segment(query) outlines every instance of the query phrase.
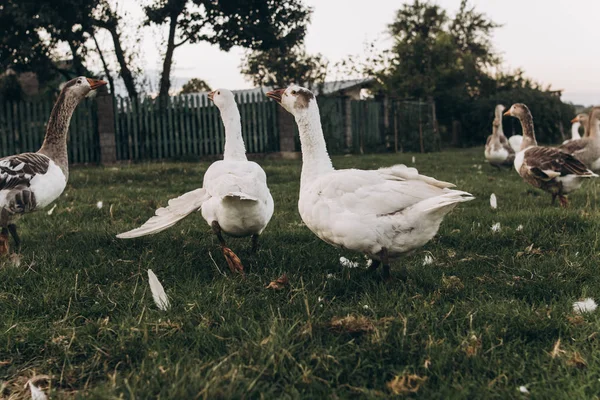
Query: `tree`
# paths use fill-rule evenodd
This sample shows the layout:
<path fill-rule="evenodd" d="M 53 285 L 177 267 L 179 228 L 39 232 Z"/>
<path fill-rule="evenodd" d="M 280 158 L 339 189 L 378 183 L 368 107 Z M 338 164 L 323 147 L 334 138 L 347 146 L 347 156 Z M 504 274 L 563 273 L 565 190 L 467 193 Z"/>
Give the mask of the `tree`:
<path fill-rule="evenodd" d="M 286 87 L 292 83 L 303 85 L 312 88 L 318 87 L 324 83 L 327 73 L 328 64 L 321 54 L 311 55 L 307 54 L 304 46 L 297 45 L 289 49 L 275 48 L 268 50 L 256 50 L 249 53 L 241 66 L 241 72 L 255 84 L 260 86 L 281 87 Z"/>
<path fill-rule="evenodd" d="M 160 82 L 159 97 L 168 97 L 173 55 L 176 48 L 186 43 L 206 42 L 218 45 L 222 50 L 227 51 L 236 46 L 257 50 L 266 50 L 277 47 L 290 47 L 304 38 L 311 10 L 304 5 L 301 0 L 289 0 L 283 1 L 267 0 L 225 1 L 203 0 L 155 0 L 153 4 L 145 7 L 147 25 L 168 25 L 168 34 Z"/>
<path fill-rule="evenodd" d="M 204 80 L 196 78 L 192 78 L 182 86 L 180 94 L 184 94 L 197 93 L 202 92 L 211 91 L 211 89 L 207 83 Z"/>

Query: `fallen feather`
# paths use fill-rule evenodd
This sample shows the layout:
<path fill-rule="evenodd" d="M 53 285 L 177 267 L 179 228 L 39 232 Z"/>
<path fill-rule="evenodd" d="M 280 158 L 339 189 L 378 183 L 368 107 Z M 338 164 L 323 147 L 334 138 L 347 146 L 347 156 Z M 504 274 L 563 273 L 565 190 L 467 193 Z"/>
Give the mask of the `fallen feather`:
<path fill-rule="evenodd" d="M 407 374 L 402 376 L 396 376 L 390 381 L 386 385 L 391 392 L 396 395 L 405 395 L 411 393 L 416 393 L 419 389 L 422 384 L 427 380 L 427 377 L 422 377 L 412 374 Z"/>
<path fill-rule="evenodd" d="M 415 156 L 413 156 L 412 159 L 412 160 L 413 165 L 416 161 Z"/>
<path fill-rule="evenodd" d="M 496 195 L 492 193 L 490 197 L 490 205 L 493 210 L 497 209 L 497 200 Z"/>
<path fill-rule="evenodd" d="M 524 386 L 520 386 L 519 389 L 520 392 L 525 394 L 529 394 L 530 393 L 528 389 Z"/>
<path fill-rule="evenodd" d="M 523 230 L 523 226 L 521 223 L 516 229 L 516 231 L 521 231 Z"/>
<path fill-rule="evenodd" d="M 162 285 L 156 276 L 151 269 L 148 269 L 148 275 L 150 287 L 154 300 L 157 306 L 160 310 L 167 311 L 170 307 L 170 303 Z"/>
<path fill-rule="evenodd" d="M 340 257 L 340 263 L 343 267 L 350 268 L 356 268 L 359 266 L 358 262 L 351 261 L 344 257 Z"/>
<path fill-rule="evenodd" d="M 498 222 L 494 224 L 491 227 L 492 232 L 496 233 L 501 231 L 501 224 Z"/>
<path fill-rule="evenodd" d="M 98 209 L 102 209 L 103 207 L 103 203 L 102 201 L 98 201 L 96 204 L 96 206 Z"/>
<path fill-rule="evenodd" d="M 55 203 L 52 208 L 49 211 L 48 209 L 47 215 L 52 215 L 57 206 Z"/>
<path fill-rule="evenodd" d="M 587 298 L 582 301 L 573 303 L 573 311 L 579 314 L 589 312 L 593 312 L 597 307 L 597 303 L 591 298 Z"/>
<path fill-rule="evenodd" d="M 425 266 L 433 264 L 433 258 L 432 256 L 427 254 L 428 255 L 425 255 L 423 262 L 423 266 Z"/>
<path fill-rule="evenodd" d="M 31 394 L 31 399 L 34 400 L 47 400 L 47 397 L 45 393 L 40 389 L 30 382 L 29 383 L 29 387 Z"/>

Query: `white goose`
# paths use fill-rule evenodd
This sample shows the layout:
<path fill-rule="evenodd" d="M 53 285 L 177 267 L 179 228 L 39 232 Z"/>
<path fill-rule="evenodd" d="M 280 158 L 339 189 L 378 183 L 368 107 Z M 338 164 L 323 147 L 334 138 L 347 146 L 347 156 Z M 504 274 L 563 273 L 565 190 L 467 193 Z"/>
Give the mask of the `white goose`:
<path fill-rule="evenodd" d="M 9 254 L 9 245 L 8 232 L 12 236 L 19 251 L 21 242 L 17 230 L 16 222 L 23 214 L 42 209 L 57 199 L 65 189 L 69 174 L 68 165 L 67 140 L 70 121 L 74 110 L 90 91 L 106 84 L 106 82 L 82 77 L 78 77 L 66 83 L 61 91 L 53 108 L 48 122 L 44 141 L 39 151 L 35 153 L 26 153 L 0 158 L 0 256 Z"/>
<path fill-rule="evenodd" d="M 487 161 L 493 166 L 498 168 L 501 166 L 511 166 L 514 160 L 515 152 L 504 135 L 502 128 L 502 111 L 506 108 L 500 104 L 496 106 L 495 113 L 495 117 L 493 122 L 492 135 L 488 136 L 485 147 L 484 155 Z"/>
<path fill-rule="evenodd" d="M 274 203 L 267 185 L 266 174 L 258 164 L 247 160 L 245 148 L 242 136 L 240 115 L 232 92 L 225 89 L 220 89 L 210 92 L 208 96 L 220 110 L 225 129 L 224 160 L 212 163 L 205 173 L 202 188 L 187 193 L 177 198 L 170 200 L 167 207 L 156 210 L 156 214 L 140 227 L 116 236 L 122 239 L 135 238 L 160 232 L 174 225 L 179 221 L 195 211 L 201 211 L 202 215 L 219 239 L 224 256 L 231 270 L 243 273 L 243 265 L 233 251 L 226 246 L 222 232 L 235 237 L 252 236 L 252 250 L 256 251 L 258 244 L 258 238 L 269 222 L 274 210 Z"/>
<path fill-rule="evenodd" d="M 598 125 L 600 122 L 600 107 L 594 107 L 591 111 L 587 123 L 587 129 L 585 129 L 584 137 L 579 139 L 569 141 L 561 145 L 560 149 L 574 156 L 583 163 L 590 169 L 596 172 L 600 171 L 600 126 Z M 581 120 L 585 121 L 587 116 L 583 117 L 581 114 L 576 117 L 577 121 Z"/>
<path fill-rule="evenodd" d="M 389 260 L 422 246 L 434 237 L 444 216 L 459 203 L 474 199 L 469 193 L 448 189 L 454 185 L 419 174 L 416 169 L 400 165 L 374 170 L 361 170 L 355 169 L 335 170 L 328 155 L 322 129 L 317 102 L 312 92 L 299 86 L 292 86 L 288 88 L 268 92 L 267 96 L 275 100 L 294 116 L 299 129 L 303 160 L 298 208 L 302 220 L 313 233 L 329 244 L 361 252 L 374 259 L 371 269 L 376 269 L 382 262 L 384 278 L 389 279 Z"/>

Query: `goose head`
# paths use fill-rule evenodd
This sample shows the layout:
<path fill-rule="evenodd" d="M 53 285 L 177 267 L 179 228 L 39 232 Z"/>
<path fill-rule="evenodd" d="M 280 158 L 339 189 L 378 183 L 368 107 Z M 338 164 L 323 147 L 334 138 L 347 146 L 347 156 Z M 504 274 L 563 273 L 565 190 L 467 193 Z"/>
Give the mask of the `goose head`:
<path fill-rule="evenodd" d="M 100 80 L 93 79 L 80 76 L 69 81 L 65 83 L 61 90 L 61 94 L 67 99 L 71 99 L 79 101 L 88 95 L 92 91 L 107 84 L 107 82 Z"/>
<path fill-rule="evenodd" d="M 208 94 L 208 98 L 221 110 L 225 109 L 235 104 L 235 99 L 234 95 L 229 89 L 217 89 L 213 91 Z"/>
<path fill-rule="evenodd" d="M 308 89 L 296 85 L 292 85 L 285 89 L 280 89 L 271 91 L 266 93 L 266 96 L 276 101 L 285 109 L 296 117 L 306 114 L 311 104 L 316 103 L 315 95 Z"/>
<path fill-rule="evenodd" d="M 500 116 L 501 116 L 503 112 L 506 108 L 503 104 L 497 104 L 495 108 L 495 115 Z"/>
<path fill-rule="evenodd" d="M 586 125 L 588 121 L 588 117 L 589 118 L 587 113 L 580 113 L 571 120 L 571 123 L 575 123 L 578 122 L 582 125 Z"/>
<path fill-rule="evenodd" d="M 530 112 L 528 108 L 525 104 L 521 103 L 515 103 L 502 115 L 507 116 L 511 116 L 520 119 L 528 115 L 530 115 Z"/>

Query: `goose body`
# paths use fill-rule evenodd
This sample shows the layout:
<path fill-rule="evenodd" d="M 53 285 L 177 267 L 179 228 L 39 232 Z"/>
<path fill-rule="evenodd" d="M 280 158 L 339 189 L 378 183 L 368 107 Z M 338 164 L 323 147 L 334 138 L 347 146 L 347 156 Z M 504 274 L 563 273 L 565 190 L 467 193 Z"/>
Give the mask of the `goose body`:
<path fill-rule="evenodd" d="M 487 161 L 492 165 L 497 167 L 502 166 L 511 166 L 514 160 L 515 152 L 507 139 L 504 135 L 502 128 L 502 111 L 504 110 L 504 106 L 500 104 L 496 106 L 495 113 L 495 117 L 493 124 L 492 135 L 489 136 L 486 143 L 484 154 Z"/>
<path fill-rule="evenodd" d="M 521 150 L 515 156 L 514 167 L 524 181 L 551 194 L 553 202 L 558 197 L 562 207 L 568 206 L 567 194 L 580 188 L 584 180 L 591 178 L 598 177 L 581 162 L 573 156 L 557 148 L 537 146 L 534 130 L 533 121 L 530 111 L 524 104 L 518 103 L 512 106 L 506 114 L 518 118 L 522 124 L 523 132 L 523 141 Z"/>
<path fill-rule="evenodd" d="M 418 173 L 416 169 L 401 165 L 375 170 L 365 170 L 353 169 L 335 170 L 328 155 L 321 126 L 318 106 L 313 94 L 309 90 L 296 86 L 267 93 L 294 116 L 299 128 L 303 160 L 298 208 L 301 217 L 306 226 L 322 240 L 334 246 L 349 249 L 363 253 L 375 260 L 374 265 L 384 264 L 384 275 L 389 276 L 389 260 L 423 246 L 436 234 L 445 215 L 459 203 L 474 199 L 469 193 L 450 189 L 453 185 Z"/>
<path fill-rule="evenodd" d="M 588 119 L 586 114 L 580 114 L 571 121 L 575 124 L 584 122 L 587 127 L 582 138 L 571 140 L 561 145 L 560 149 L 572 155 L 582 162 L 593 171 L 600 171 L 600 130 L 598 125 L 600 116 L 600 107 L 596 107 L 592 109 Z"/>
<path fill-rule="evenodd" d="M 202 188 L 196 189 L 168 202 L 168 206 L 155 211 L 155 215 L 140 227 L 118 235 L 117 238 L 128 239 L 157 233 L 169 228 L 193 212 L 200 211 L 202 216 L 211 227 L 219 239 L 226 260 L 233 271 L 243 272 L 243 266 L 235 254 L 227 247 L 221 234 L 222 232 L 235 237 L 253 236 L 253 249 L 256 248 L 258 237 L 265 229 L 272 216 L 274 209 L 274 203 L 267 185 L 266 173 L 258 164 L 247 160 L 241 129 L 240 115 L 232 93 L 224 88 L 210 93 L 209 97 L 220 110 L 225 128 L 225 138 L 224 159 L 213 163 L 205 172 Z"/>
<path fill-rule="evenodd" d="M 521 145 L 523 140 L 523 136 L 521 135 L 512 135 L 508 140 L 511 147 L 515 153 L 519 152 L 521 148 Z"/>
<path fill-rule="evenodd" d="M 106 82 L 80 77 L 67 82 L 63 88 L 52 110 L 43 144 L 39 151 L 35 153 L 24 153 L 6 157 L 0 159 L 0 227 L 2 231 L 0 235 L 0 255 L 8 253 L 8 233 L 10 232 L 17 246 L 20 247 L 20 239 L 17 233 L 16 223 L 21 216 L 27 213 L 42 209 L 56 200 L 65 189 L 68 179 L 67 135 L 71 117 L 76 107 L 90 91 L 106 84 Z"/>

